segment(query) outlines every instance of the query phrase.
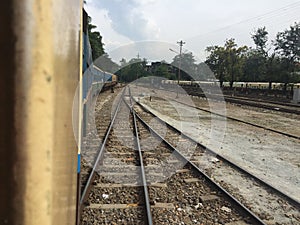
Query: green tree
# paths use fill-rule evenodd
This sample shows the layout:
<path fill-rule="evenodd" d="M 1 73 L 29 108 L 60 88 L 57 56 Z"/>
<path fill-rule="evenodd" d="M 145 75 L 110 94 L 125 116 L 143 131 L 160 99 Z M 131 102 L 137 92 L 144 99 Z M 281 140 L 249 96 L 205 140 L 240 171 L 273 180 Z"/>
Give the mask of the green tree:
<path fill-rule="evenodd" d="M 267 57 L 266 62 L 266 68 L 265 81 L 269 82 L 269 90 L 271 90 L 273 81 L 274 82 L 282 82 L 282 79 L 285 75 L 284 64 L 283 66 L 284 62 L 278 55 L 276 55 L 274 51 L 270 56 Z"/>
<path fill-rule="evenodd" d="M 102 42 L 102 37 L 98 31 L 92 31 L 98 27 L 95 25 L 91 24 L 92 20 L 91 17 L 88 17 L 88 31 L 89 39 L 92 51 L 93 60 L 95 64 L 96 65 L 103 70 L 112 73 L 116 72 L 119 68 L 119 65 L 112 61 L 108 54 L 104 52 L 104 45 Z"/>
<path fill-rule="evenodd" d="M 157 65 L 159 66 L 155 66 L 152 71 L 153 75 L 156 76 L 163 77 L 167 79 L 175 80 L 176 78 L 176 74 L 171 72 L 170 71 L 170 66 L 172 66 L 166 63 L 162 62 Z"/>
<path fill-rule="evenodd" d="M 279 53 L 282 56 L 286 58 L 292 63 L 299 62 L 300 58 L 300 23 L 296 23 L 292 26 L 290 26 L 290 29 L 288 29 L 282 32 L 279 32 L 276 37 L 275 44 L 276 49 Z"/>
<path fill-rule="evenodd" d="M 97 59 L 98 58 L 105 53 L 104 49 L 104 45 L 102 42 L 102 37 L 98 31 L 91 31 L 96 28 L 97 28 L 97 26 L 92 24 L 91 25 L 92 19 L 91 17 L 88 17 L 88 31 L 89 39 L 91 46 L 92 50 L 93 60 Z"/>
<path fill-rule="evenodd" d="M 234 38 L 227 40 L 224 46 L 226 54 L 226 58 L 225 63 L 229 81 L 230 83 L 230 88 L 234 87 L 233 86 L 233 82 L 237 81 L 242 77 L 243 73 L 243 68 L 245 60 L 246 53 L 248 49 L 248 47 L 247 46 L 237 47 L 237 43 L 236 45 Z"/>
<path fill-rule="evenodd" d="M 214 81 L 215 77 L 214 74 L 210 68 L 206 63 L 202 62 L 198 64 L 197 67 L 198 80 L 211 80 L 213 79 Z"/>
<path fill-rule="evenodd" d="M 206 48 L 206 50 L 209 54 L 205 62 L 216 75 L 216 78 L 219 79 L 220 83 L 220 87 L 222 87 L 225 80 L 226 69 L 225 64 L 226 56 L 224 47 L 216 46 L 210 46 Z"/>
<path fill-rule="evenodd" d="M 269 60 L 268 56 L 265 56 L 256 50 L 250 49 L 247 53 L 244 60 L 243 73 L 243 75 L 241 79 L 243 81 L 248 81 L 257 82 L 268 81 L 272 82 L 272 77 L 268 77 L 267 68 L 267 61 Z M 273 65 L 272 63 L 269 65 Z"/>
<path fill-rule="evenodd" d="M 182 53 L 181 56 L 181 58 L 179 54 L 174 57 L 172 62 L 171 65 L 178 68 L 178 71 L 180 66 L 180 80 L 191 80 L 191 78 L 196 76 L 196 71 L 197 66 L 195 63 L 196 61 L 193 54 L 190 52 L 186 53 Z"/>
<path fill-rule="evenodd" d="M 248 48 L 247 46 L 238 47 L 233 38 L 230 39 L 226 40 L 224 47 L 215 46 L 209 47 L 205 50 L 211 54 L 207 57 L 206 62 L 210 67 L 213 72 L 217 73 L 217 77 L 220 81 L 220 86 L 222 86 L 223 81 L 228 80 L 230 84 L 231 89 L 234 81 L 238 81 L 243 75 L 243 68 L 245 61 L 246 55 Z"/>
<path fill-rule="evenodd" d="M 300 56 L 300 23 L 295 23 L 294 25 L 290 26 L 290 28 L 282 32 L 279 32 L 276 37 L 275 43 L 275 49 L 281 58 L 283 67 L 285 71 L 285 72 L 281 80 L 285 83 L 284 88 L 286 91 L 286 87 L 289 82 L 294 82 L 292 81 L 298 80 L 297 73 L 294 73 L 299 69 L 298 64 L 299 66 Z"/>
<path fill-rule="evenodd" d="M 268 58 L 268 52 L 266 49 L 266 44 L 268 40 L 268 32 L 267 32 L 265 27 L 261 28 L 258 28 L 252 36 L 252 38 L 256 46 L 256 50 L 252 53 L 255 53 L 253 54 L 256 60 L 256 64 L 252 66 L 258 67 L 257 68 L 257 75 L 258 81 L 262 81 L 265 79 L 266 79 L 271 82 L 273 82 L 272 81 L 271 77 L 266 77 L 267 72 L 267 68 L 266 66 Z M 270 86 L 271 88 L 271 84 L 270 82 Z"/>
<path fill-rule="evenodd" d="M 149 76 L 150 74 L 146 69 L 147 61 L 144 57 L 144 59 L 137 58 L 133 58 L 127 63 L 125 59 L 123 59 L 121 60 L 121 64 L 122 68 L 116 73 L 119 77 L 118 77 L 121 82 L 131 82 L 141 77 Z"/>
<path fill-rule="evenodd" d="M 265 57 L 256 50 L 251 49 L 247 52 L 246 56 L 243 70 L 244 70 L 243 76 L 241 80 L 244 81 L 250 81 L 254 82 L 259 81 L 263 81 L 263 77 L 262 70 L 263 66 L 265 66 Z"/>
<path fill-rule="evenodd" d="M 251 36 L 256 46 L 257 51 L 261 52 L 260 53 L 265 55 L 266 53 L 266 49 L 265 51 L 267 40 L 268 42 L 268 32 L 267 32 L 265 27 L 261 28 L 258 28 Z"/>

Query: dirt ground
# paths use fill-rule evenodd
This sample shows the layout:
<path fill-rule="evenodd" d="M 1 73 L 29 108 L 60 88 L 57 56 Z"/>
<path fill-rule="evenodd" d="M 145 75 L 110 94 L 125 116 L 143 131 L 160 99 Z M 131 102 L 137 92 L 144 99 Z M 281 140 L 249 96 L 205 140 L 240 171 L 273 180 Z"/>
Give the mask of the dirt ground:
<path fill-rule="evenodd" d="M 264 109 L 259 109 L 254 107 L 238 105 L 236 104 L 226 103 L 226 116 L 232 117 L 238 119 L 259 125 L 276 130 L 296 136 L 300 137 L 300 115 L 285 113 Z M 207 100 L 202 98 L 194 97 L 193 100 L 196 106 L 209 110 L 210 108 Z M 218 106 L 219 102 L 212 102 L 211 104 Z"/>

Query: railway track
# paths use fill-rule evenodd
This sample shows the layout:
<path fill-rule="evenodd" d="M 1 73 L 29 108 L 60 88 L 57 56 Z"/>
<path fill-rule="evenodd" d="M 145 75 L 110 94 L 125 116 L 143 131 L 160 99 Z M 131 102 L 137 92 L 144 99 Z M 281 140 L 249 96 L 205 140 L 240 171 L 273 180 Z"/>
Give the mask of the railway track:
<path fill-rule="evenodd" d="M 196 91 L 190 91 L 183 86 L 182 88 L 186 91 L 180 90 L 179 89 L 179 93 L 184 94 L 188 94 L 192 96 L 197 96 L 202 98 L 206 98 L 212 100 L 219 101 L 217 100 L 224 101 L 235 104 L 243 105 L 260 108 L 266 109 L 279 112 L 283 112 L 293 114 L 300 115 L 300 105 L 298 104 L 279 102 L 272 101 L 260 100 L 255 99 L 255 100 L 243 97 L 240 97 L 224 95 L 211 94 L 209 89 L 205 90 L 206 94 L 205 94 L 201 91 L 202 92 Z M 171 89 L 169 88 L 159 88 L 162 90 L 172 92 L 178 88 L 175 87 Z"/>
<path fill-rule="evenodd" d="M 250 224 L 265 224 L 259 218 L 212 180 L 167 141 L 160 137 L 157 132 L 139 117 L 130 106 L 130 98 L 125 96 L 125 101 L 120 100 L 117 109 L 106 134 L 93 168 L 84 189 L 80 203 L 83 211 L 81 219 L 82 224 Z M 175 166 L 180 165 L 180 170 Z"/>
<path fill-rule="evenodd" d="M 261 128 L 265 130 L 266 130 L 279 134 L 292 138 L 300 140 L 300 137 L 295 135 L 284 132 L 270 128 L 253 123 L 249 122 L 236 118 L 229 116 L 214 112 L 211 111 L 200 107 L 194 106 L 178 100 L 174 99 L 170 100 L 187 106 L 206 112 L 220 117 L 221 117 L 245 124 L 250 125 L 254 127 Z"/>
<path fill-rule="evenodd" d="M 191 138 L 182 134 L 172 126 L 168 125 L 168 132 L 164 131 L 167 140 L 174 145 L 183 146 L 187 146 L 197 145 L 193 155 L 191 157 L 191 161 L 200 168 L 205 168 L 205 172 L 212 177 L 230 193 L 234 193 L 233 195 L 256 213 L 261 218 L 270 223 L 275 221 L 279 224 L 293 224 L 300 221 L 299 202 L 283 193 L 279 190 L 270 185 L 223 157 L 208 149 Z M 134 106 L 136 110 L 147 122 L 153 121 L 155 117 L 152 113 L 147 111 L 142 105 L 138 104 Z M 156 130 L 164 130 L 165 122 L 161 121 L 161 123 Z M 268 210 L 262 210 L 269 203 Z M 287 218 L 287 215 L 293 215 L 295 218 Z M 224 175 L 224 171 L 228 171 L 225 174 L 232 174 L 229 176 Z M 234 186 L 238 184 L 238 188 Z M 233 183 L 234 179 L 238 181 L 234 182 Z M 282 207 L 283 205 L 287 207 Z"/>
<path fill-rule="evenodd" d="M 277 105 L 290 107 L 297 109 L 298 108 L 300 108 L 300 104 L 291 103 L 285 102 L 281 102 L 268 100 L 256 99 L 254 101 L 252 97 L 252 99 L 250 98 L 239 96 L 232 96 L 226 95 L 227 98 L 238 99 L 240 99 L 248 101 L 252 101 L 256 102 L 267 103 L 274 104 L 275 107 Z"/>
<path fill-rule="evenodd" d="M 226 96 L 228 95 L 222 96 L 212 94 L 196 93 L 190 93 L 188 90 L 187 93 L 193 96 L 197 96 L 214 100 L 217 100 L 221 98 L 225 100 L 227 102 L 237 104 L 244 105 L 261 108 L 282 112 L 295 114 L 300 115 L 300 105 L 289 103 L 276 102 L 272 101 L 255 100 L 247 98 L 240 97 Z"/>
<path fill-rule="evenodd" d="M 266 120 L 262 117 L 258 117 L 259 121 L 258 123 L 256 119 L 251 118 L 246 114 L 246 120 L 238 117 L 235 113 L 230 116 L 226 115 L 226 110 L 218 110 L 219 107 L 225 107 L 225 105 L 221 106 L 225 99 L 218 98 L 219 102 L 215 102 L 215 100 L 208 99 L 204 99 L 199 98 L 193 99 L 193 102 L 187 101 L 186 94 L 179 92 L 184 98 L 174 98 L 174 96 L 167 94 L 173 91 L 158 89 L 158 94 L 153 93 L 153 96 L 162 96 L 162 98 L 168 99 L 173 102 L 181 104 L 216 116 L 222 118 L 220 117 L 248 125 L 254 127 L 259 128 L 291 138 L 300 140 L 299 132 L 297 132 L 297 126 L 295 130 L 293 128 L 294 124 L 289 123 L 285 126 L 291 129 L 283 128 L 285 129 L 278 128 L 278 125 L 272 126 L 277 123 L 282 126 L 283 123 L 287 121 L 278 120 L 280 121 L 271 120 L 267 117 L 268 120 Z M 299 116 L 296 114 L 283 115 L 281 112 L 279 115 L 294 119 Z M 144 89 L 145 93 L 151 93 L 151 89 L 149 87 Z M 257 110 L 258 113 L 263 113 L 264 111 Z M 211 111 L 210 103 L 214 109 Z M 202 105 L 204 101 L 206 104 Z M 243 107 L 242 111 L 246 109 Z M 275 112 L 275 116 L 279 116 L 276 114 Z M 220 106 L 217 104 L 220 103 Z M 208 102 L 212 101 L 212 103 Z"/>
<path fill-rule="evenodd" d="M 94 98 L 91 104 L 91 109 L 87 113 L 88 115 L 86 121 L 86 133 L 83 139 L 81 152 L 82 156 L 81 165 L 81 189 L 84 189 L 83 184 L 87 182 L 88 175 L 91 171 L 91 164 L 96 157 L 99 150 L 99 147 L 103 141 L 108 128 L 111 121 L 111 112 L 115 111 L 116 106 L 112 103 L 117 102 L 113 100 L 120 98 L 119 94 L 120 90 L 116 89 L 114 95 L 109 91 L 105 91 L 100 93 L 98 97 Z"/>
<path fill-rule="evenodd" d="M 299 106 L 291 104 L 277 103 L 266 101 L 258 101 L 247 99 L 229 97 L 225 96 L 224 98 L 226 102 L 228 102 L 238 104 L 247 105 L 249 106 L 263 108 L 275 111 L 279 111 L 282 112 L 295 114 L 300 115 L 300 110 Z"/>

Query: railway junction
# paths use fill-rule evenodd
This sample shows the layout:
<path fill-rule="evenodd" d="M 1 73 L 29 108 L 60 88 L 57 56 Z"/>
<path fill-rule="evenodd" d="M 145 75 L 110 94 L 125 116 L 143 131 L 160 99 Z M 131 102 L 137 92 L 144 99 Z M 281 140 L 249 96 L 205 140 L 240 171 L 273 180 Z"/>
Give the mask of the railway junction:
<path fill-rule="evenodd" d="M 118 89 L 113 93 L 103 92 L 94 101 L 95 110 L 90 112 L 93 119 L 89 123 L 89 130 L 85 139 L 85 149 L 82 153 L 81 212 L 81 224 L 254 224 L 296 224 L 300 222 L 299 200 L 299 154 L 300 145 L 299 114 L 251 106 L 246 104 L 225 102 L 219 99 L 200 96 L 191 96 L 186 93 L 136 83 Z"/>
<path fill-rule="evenodd" d="M 147 42 L 146 47 L 150 52 L 159 53 L 159 58 L 148 57 L 152 62 L 151 67 L 133 45 L 132 55 L 137 54 L 137 58 L 127 59 L 122 50 L 120 65 L 114 63 L 104 49 L 92 47 L 91 43 L 101 42 L 102 37 L 98 31 L 90 33 L 94 26 L 84 7 L 92 1 L 74 0 L 25 0 L 21 1 L 4 1 L 0 9 L 1 33 L 0 63 L 3 74 L 0 78 L 0 138 L 0 225 L 47 225 L 150 224 L 244 225 L 248 224 L 287 225 L 300 224 L 300 104 L 300 87 L 299 78 L 287 84 L 286 75 L 298 76 L 300 72 L 284 64 L 289 61 L 293 66 L 299 67 L 299 53 L 295 62 L 287 59 L 281 44 L 292 39 L 282 37 L 296 29 L 299 33 L 299 23 L 285 31 L 279 32 L 276 42 L 281 51 L 266 58 L 276 65 L 280 61 L 280 83 L 266 82 L 265 77 L 262 83 L 250 82 L 234 83 L 235 68 L 242 69 L 231 53 L 236 52 L 234 37 L 224 42 L 233 47 L 224 53 L 230 53 L 231 63 L 227 65 L 229 93 L 210 85 L 217 82 L 215 77 L 197 76 L 193 80 L 187 80 L 182 56 L 191 54 L 182 49 L 184 41 L 179 41 L 180 51 L 173 61 L 178 61 L 178 69 L 165 63 L 159 49 L 169 54 L 173 44 L 165 42 Z M 271 89 L 264 88 L 264 98 L 258 100 L 257 90 L 245 95 L 235 95 L 235 88 L 241 90 L 245 87 L 266 87 L 267 83 Z M 116 68 L 108 71 L 94 61 L 94 49 Z M 276 10 L 280 14 L 287 9 L 297 10 L 298 2 Z M 140 63 L 127 71 L 127 60 Z M 237 60 L 249 53 L 241 45 L 242 55 L 236 54 Z M 168 78 L 164 82 L 155 81 L 152 75 Z M 198 73 L 204 64 L 187 67 L 197 69 Z M 272 94 L 279 95 L 282 101 L 274 101 Z M 116 1 L 115 7 L 122 5 L 120 1 Z M 285 89 L 280 92 L 276 89 L 281 86 Z M 90 42 L 92 36 L 98 38 Z M 164 71 L 163 76 L 157 74 Z M 292 93 L 295 98 L 291 101 Z"/>

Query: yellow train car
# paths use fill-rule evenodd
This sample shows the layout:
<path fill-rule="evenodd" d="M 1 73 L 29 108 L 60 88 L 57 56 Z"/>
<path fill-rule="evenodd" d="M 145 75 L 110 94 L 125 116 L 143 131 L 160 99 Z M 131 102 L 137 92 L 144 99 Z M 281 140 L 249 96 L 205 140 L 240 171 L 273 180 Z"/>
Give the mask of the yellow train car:
<path fill-rule="evenodd" d="M 83 2 L 79 0 L 22 0 L 18 1 L 3 1 L 0 8 L 0 43 L 1 47 L 0 56 L 1 73 L 0 80 L 0 100 L 1 106 L 0 115 L 2 119 L 0 125 L 0 183 L 0 224 L 45 225 L 68 224 L 72 225 L 76 224 L 77 176 L 77 157 L 78 147 L 74 138 L 72 120 L 72 108 L 75 91 L 81 76 L 81 58 L 82 54 L 81 39 L 82 10 Z M 79 121 L 79 115 L 73 114 L 74 121 Z"/>

